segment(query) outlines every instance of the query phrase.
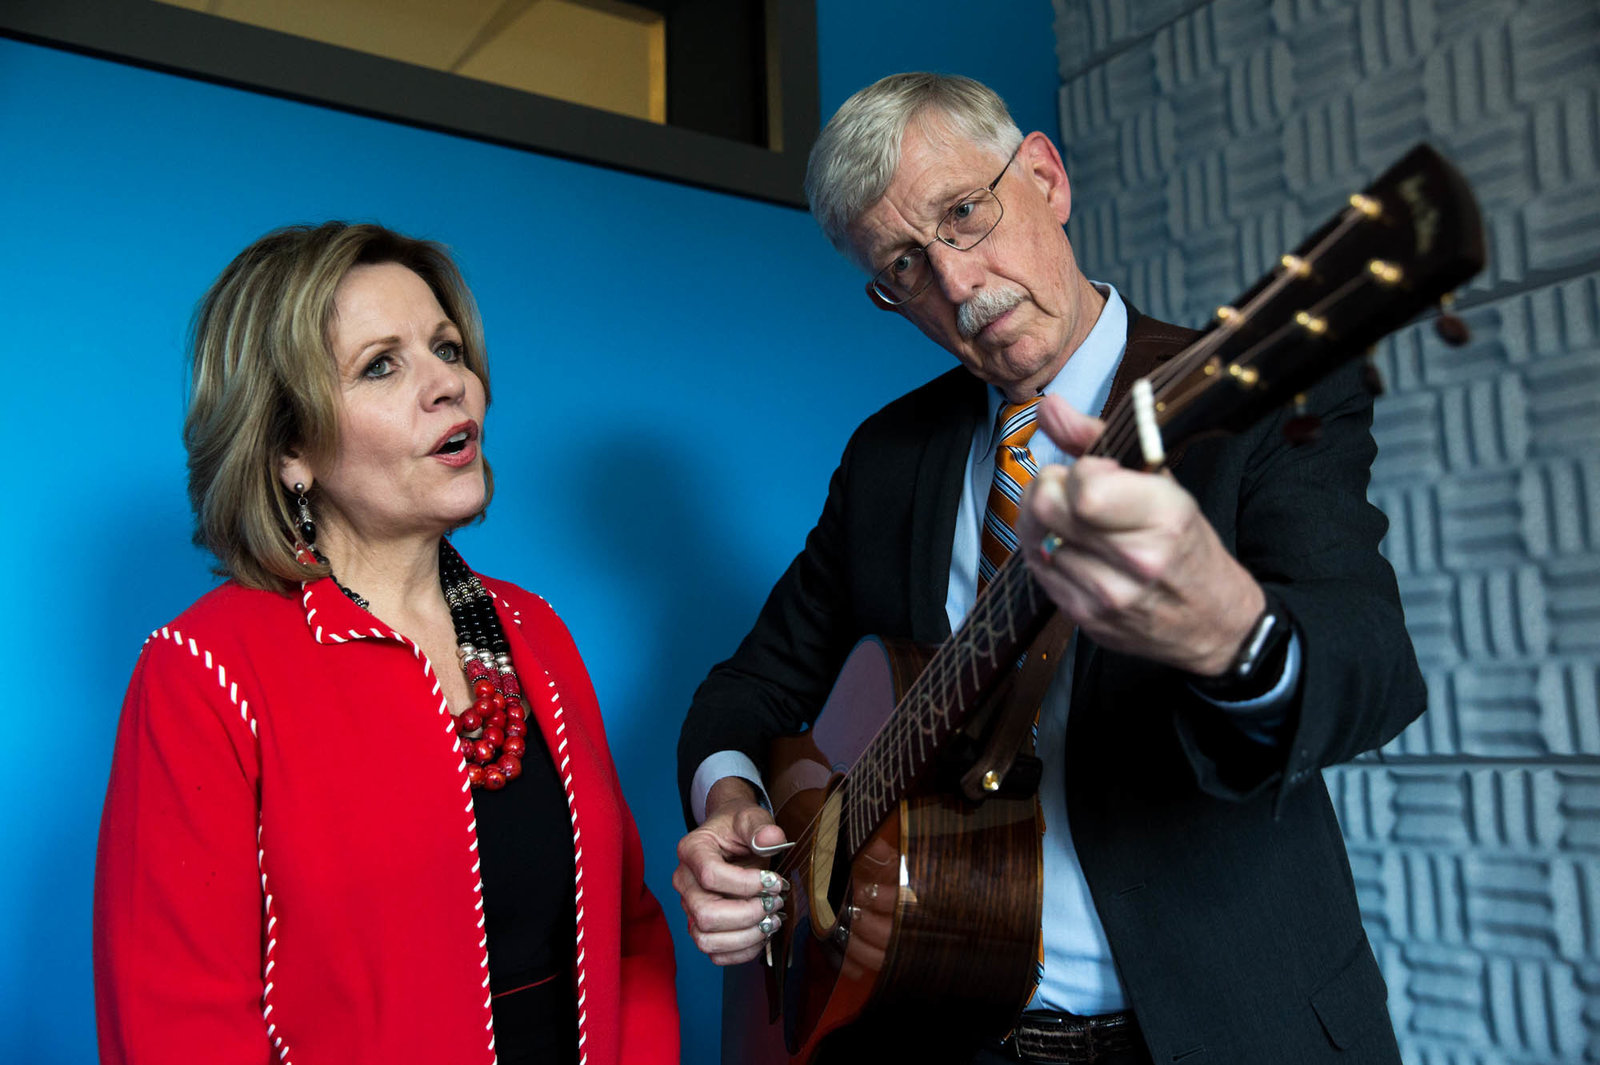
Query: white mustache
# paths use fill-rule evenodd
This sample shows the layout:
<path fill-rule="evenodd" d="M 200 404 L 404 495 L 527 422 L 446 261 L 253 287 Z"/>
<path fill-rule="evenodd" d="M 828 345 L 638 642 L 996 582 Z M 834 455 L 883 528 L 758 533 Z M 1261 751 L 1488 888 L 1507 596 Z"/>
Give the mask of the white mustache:
<path fill-rule="evenodd" d="M 958 330 L 964 338 L 970 340 L 986 326 L 1019 304 L 1024 298 L 1022 293 L 1014 289 L 982 289 L 958 308 L 957 322 Z"/>

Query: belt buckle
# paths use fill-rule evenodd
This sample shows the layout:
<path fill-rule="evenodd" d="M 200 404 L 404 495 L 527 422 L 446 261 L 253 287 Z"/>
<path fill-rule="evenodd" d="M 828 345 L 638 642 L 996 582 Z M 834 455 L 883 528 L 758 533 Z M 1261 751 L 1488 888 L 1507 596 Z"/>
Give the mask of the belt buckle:
<path fill-rule="evenodd" d="M 1031 1011 L 1022 1015 L 1010 1041 L 1014 1053 L 1021 1060 L 1032 1058 L 1067 1062 L 1073 1065 L 1093 1065 L 1121 1048 L 1120 1036 L 1125 1036 L 1129 1027 L 1126 1014 L 1113 1014 L 1104 1019 L 1063 1014 L 1056 1011 Z M 1021 1036 L 1043 1053 L 1031 1054 L 1023 1050 L 1022 1040 Z"/>

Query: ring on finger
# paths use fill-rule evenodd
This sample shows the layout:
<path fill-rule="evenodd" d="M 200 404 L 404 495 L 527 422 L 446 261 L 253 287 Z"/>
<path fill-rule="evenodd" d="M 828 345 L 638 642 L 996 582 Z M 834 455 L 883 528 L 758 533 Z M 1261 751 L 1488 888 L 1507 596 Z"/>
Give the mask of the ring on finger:
<path fill-rule="evenodd" d="M 1064 544 L 1064 539 L 1052 531 L 1044 536 L 1039 545 L 1039 553 L 1043 561 L 1047 564 L 1051 563 L 1055 554 Z"/>
<path fill-rule="evenodd" d="M 757 927 L 766 938 L 772 936 L 781 925 L 781 917 L 777 915 L 769 915 L 762 918 Z"/>

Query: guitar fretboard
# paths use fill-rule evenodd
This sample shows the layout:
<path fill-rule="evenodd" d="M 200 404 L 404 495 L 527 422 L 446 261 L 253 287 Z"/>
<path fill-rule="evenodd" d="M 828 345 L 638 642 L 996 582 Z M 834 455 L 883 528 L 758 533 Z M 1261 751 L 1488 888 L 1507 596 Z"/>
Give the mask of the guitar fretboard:
<path fill-rule="evenodd" d="M 1001 674 L 1015 664 L 1020 654 L 1048 619 L 1052 605 L 1019 557 L 1013 555 L 1001 568 L 957 634 L 942 647 L 906 693 L 893 714 L 842 782 L 842 833 L 851 854 L 860 849 L 914 782 L 921 778 L 936 755 Z"/>
<path fill-rule="evenodd" d="M 1482 269 L 1482 226 L 1469 189 L 1454 169 L 1427 146 L 1418 146 L 1323 226 L 1231 306 L 1223 307 L 1202 336 L 1150 375 L 1155 417 L 1167 447 L 1174 451 L 1205 431 L 1243 429 L 1273 408 L 1290 401 L 1340 361 L 1355 356 Z M 927 774 L 935 758 L 1006 670 L 1012 669 L 1055 608 L 1016 553 L 1003 564 L 963 625 L 939 650 L 838 786 L 843 853 L 856 854 L 910 789 Z M 1111 457 L 1128 466 L 1144 466 L 1133 403 L 1125 396 L 1107 417 L 1105 430 L 1089 454 Z M 807 841 L 781 864 L 788 869 L 804 859 Z"/>

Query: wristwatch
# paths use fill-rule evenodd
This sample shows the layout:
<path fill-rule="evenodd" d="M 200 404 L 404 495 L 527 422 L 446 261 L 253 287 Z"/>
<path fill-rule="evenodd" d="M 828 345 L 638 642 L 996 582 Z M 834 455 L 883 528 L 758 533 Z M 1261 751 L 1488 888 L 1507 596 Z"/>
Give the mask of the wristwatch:
<path fill-rule="evenodd" d="M 1266 592 L 1263 611 L 1252 625 L 1227 669 L 1218 676 L 1194 676 L 1190 683 L 1197 690 L 1210 698 L 1225 702 L 1240 702 L 1259 697 L 1270 691 L 1281 679 L 1286 652 L 1293 629 L 1292 620 L 1280 601 L 1270 592 Z"/>

